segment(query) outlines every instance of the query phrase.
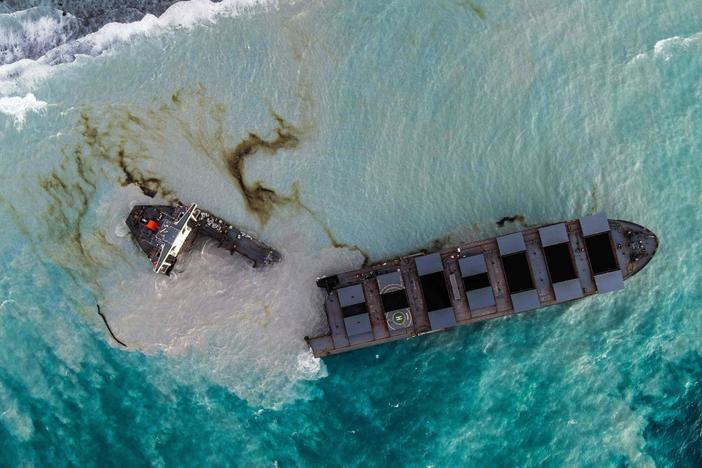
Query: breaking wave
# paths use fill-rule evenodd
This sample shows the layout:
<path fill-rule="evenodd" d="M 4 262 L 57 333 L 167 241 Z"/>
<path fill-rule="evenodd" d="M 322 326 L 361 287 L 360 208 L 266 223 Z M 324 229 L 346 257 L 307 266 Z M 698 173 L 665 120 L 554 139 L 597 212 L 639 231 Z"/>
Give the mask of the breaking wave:
<path fill-rule="evenodd" d="M 148 13 L 137 21 L 126 23 L 108 22 L 94 32 L 78 37 L 80 32 L 87 30 L 75 16 L 50 8 L 36 8 L 0 15 L 0 95 L 18 94 L 32 91 L 32 86 L 47 75 L 51 66 L 72 62 L 80 55 L 98 56 L 118 45 L 129 41 L 138 36 L 156 35 L 172 29 L 190 27 L 201 22 L 210 21 L 221 15 L 235 15 L 247 8 L 262 4 L 265 0 L 225 0 L 216 3 L 208 0 L 191 0 L 173 3 L 159 16 Z M 126 13 L 118 18 L 125 18 Z"/>
<path fill-rule="evenodd" d="M 675 36 L 660 40 L 655 43 L 652 51 L 638 54 L 630 63 L 639 61 L 645 58 L 650 57 L 661 59 L 665 62 L 669 61 L 678 54 L 683 53 L 691 47 L 702 43 L 702 31 L 688 36 Z"/>
<path fill-rule="evenodd" d="M 702 33 L 697 33 L 693 35 L 685 37 L 676 36 L 658 41 L 654 46 L 654 55 L 662 58 L 666 61 L 670 60 L 678 51 L 682 51 L 686 49 L 691 45 L 701 40 L 702 38 Z"/>
<path fill-rule="evenodd" d="M 74 16 L 57 9 L 45 7 L 34 7 L 27 10 L 4 14 L 0 14 L 0 64 L 9 64 L 22 59 L 35 59 L 40 57 L 48 51 L 76 38 L 80 28 L 80 21 Z"/>
<path fill-rule="evenodd" d="M 46 108 L 47 103 L 43 101 L 37 100 L 35 96 L 31 93 L 27 93 L 24 97 L 19 96 L 5 97 L 0 97 L 0 112 L 9 116 L 14 120 L 15 127 L 20 130 L 23 125 L 28 112 L 39 112 Z"/>

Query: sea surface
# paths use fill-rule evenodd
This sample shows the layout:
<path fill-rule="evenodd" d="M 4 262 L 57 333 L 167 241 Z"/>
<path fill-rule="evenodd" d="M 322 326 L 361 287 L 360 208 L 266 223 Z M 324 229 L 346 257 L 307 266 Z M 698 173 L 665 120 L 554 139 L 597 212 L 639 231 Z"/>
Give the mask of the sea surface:
<path fill-rule="evenodd" d="M 38 1 L 0 1 L 0 466 L 20 466 L 701 466 L 702 448 L 702 1 L 435 0 L 339 1 Z M 657 233 L 661 245 L 653 261 L 620 292 L 320 360 L 313 358 L 302 338 L 324 332 L 323 295 L 314 278 L 432 246 L 508 233 L 532 225 L 574 218 L 599 211 L 644 225 Z M 198 244 L 170 278 L 154 275 L 122 223 L 134 203 L 197 202 L 281 250 L 284 262 L 259 270 L 207 243 Z M 97 302 L 115 334 L 127 347 L 114 342 L 96 311 Z M 518 221 L 499 227 L 495 221 L 516 214 Z"/>

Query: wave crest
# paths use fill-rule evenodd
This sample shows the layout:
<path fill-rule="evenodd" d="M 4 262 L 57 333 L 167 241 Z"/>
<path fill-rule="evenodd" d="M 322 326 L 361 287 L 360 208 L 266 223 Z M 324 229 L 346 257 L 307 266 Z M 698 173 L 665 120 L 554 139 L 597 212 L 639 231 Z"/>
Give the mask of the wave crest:
<path fill-rule="evenodd" d="M 702 44 L 702 31 L 688 36 L 675 36 L 659 40 L 655 43 L 652 51 L 640 53 L 629 63 L 633 63 L 649 57 L 657 59 L 661 59 L 665 62 L 669 61 L 677 55 L 684 53 L 690 46 Z"/>
<path fill-rule="evenodd" d="M 75 16 L 65 13 L 60 10 L 46 7 L 36 7 L 25 10 L 7 14 L 0 14 L 0 64 L 9 64 L 22 59 L 35 59 L 40 57 L 48 51 L 76 38 L 80 29 L 80 21 Z"/>
<path fill-rule="evenodd" d="M 57 10 L 41 19 L 26 22 L 25 35 L 10 35 L 4 40 L 7 44 L 6 59 L 0 61 L 0 96 L 31 91 L 34 84 L 47 75 L 51 66 L 74 61 L 77 55 L 98 56 L 110 50 L 117 45 L 125 43 L 139 36 L 146 36 L 158 34 L 177 28 L 188 28 L 200 23 L 213 20 L 218 16 L 235 15 L 247 8 L 266 3 L 265 0 L 225 0 L 217 3 L 207 0 L 190 0 L 175 3 L 169 7 L 158 17 L 148 13 L 138 21 L 127 23 L 106 23 L 99 30 L 78 38 L 73 39 L 73 20 L 69 19 L 58 21 L 53 19 Z M 27 16 L 27 11 L 2 15 L 9 18 L 13 15 Z M 39 15 L 40 10 L 28 16 Z M 1 37 L 0 39 L 0 51 L 3 50 Z"/>
<path fill-rule="evenodd" d="M 36 99 L 33 93 L 27 93 L 24 97 L 18 96 L 4 97 L 0 97 L 0 112 L 9 116 L 14 120 L 15 127 L 19 130 L 21 129 L 24 123 L 27 113 L 32 112 L 39 112 L 45 109 L 48 103 Z"/>

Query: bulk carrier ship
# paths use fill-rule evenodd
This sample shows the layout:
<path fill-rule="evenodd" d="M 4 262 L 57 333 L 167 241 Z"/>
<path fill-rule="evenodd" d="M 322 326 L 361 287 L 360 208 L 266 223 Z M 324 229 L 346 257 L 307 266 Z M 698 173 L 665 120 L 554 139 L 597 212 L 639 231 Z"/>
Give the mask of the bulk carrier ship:
<path fill-rule="evenodd" d="M 602 213 L 575 220 L 532 228 L 499 237 L 469 243 L 428 254 L 418 253 L 357 270 L 317 279 L 317 285 L 328 291 L 324 306 L 330 329 L 323 335 L 305 339 L 316 357 L 341 353 L 396 340 L 448 329 L 457 326 L 504 316 L 622 289 L 626 280 L 638 272 L 651 260 L 658 246 L 657 237 L 649 230 L 633 222 L 609 219 Z"/>

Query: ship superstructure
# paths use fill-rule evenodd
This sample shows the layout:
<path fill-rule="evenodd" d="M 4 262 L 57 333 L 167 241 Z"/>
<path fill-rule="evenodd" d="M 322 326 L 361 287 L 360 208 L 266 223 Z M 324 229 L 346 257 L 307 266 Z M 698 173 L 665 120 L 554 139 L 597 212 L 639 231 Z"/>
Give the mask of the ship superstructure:
<path fill-rule="evenodd" d="M 532 228 L 486 240 L 473 242 L 432 253 L 418 253 L 361 269 L 318 279 L 317 285 L 328 291 L 324 306 L 329 326 L 328 332 L 320 336 L 306 339 L 316 357 L 339 353 L 446 329 L 456 326 L 508 315 L 622 289 L 625 280 L 641 270 L 655 254 L 658 244 L 657 237 L 649 230 L 632 222 L 608 219 L 602 212 L 576 220 Z"/>
<path fill-rule="evenodd" d="M 188 206 L 148 205 L 136 205 L 125 221 L 140 247 L 151 261 L 154 272 L 169 275 L 179 256 L 188 250 L 197 237 L 204 236 L 215 239 L 221 247 L 233 253 L 238 253 L 251 261 L 254 267 L 280 261 L 281 255 L 270 247 L 209 212 L 199 208 L 195 203 Z"/>

